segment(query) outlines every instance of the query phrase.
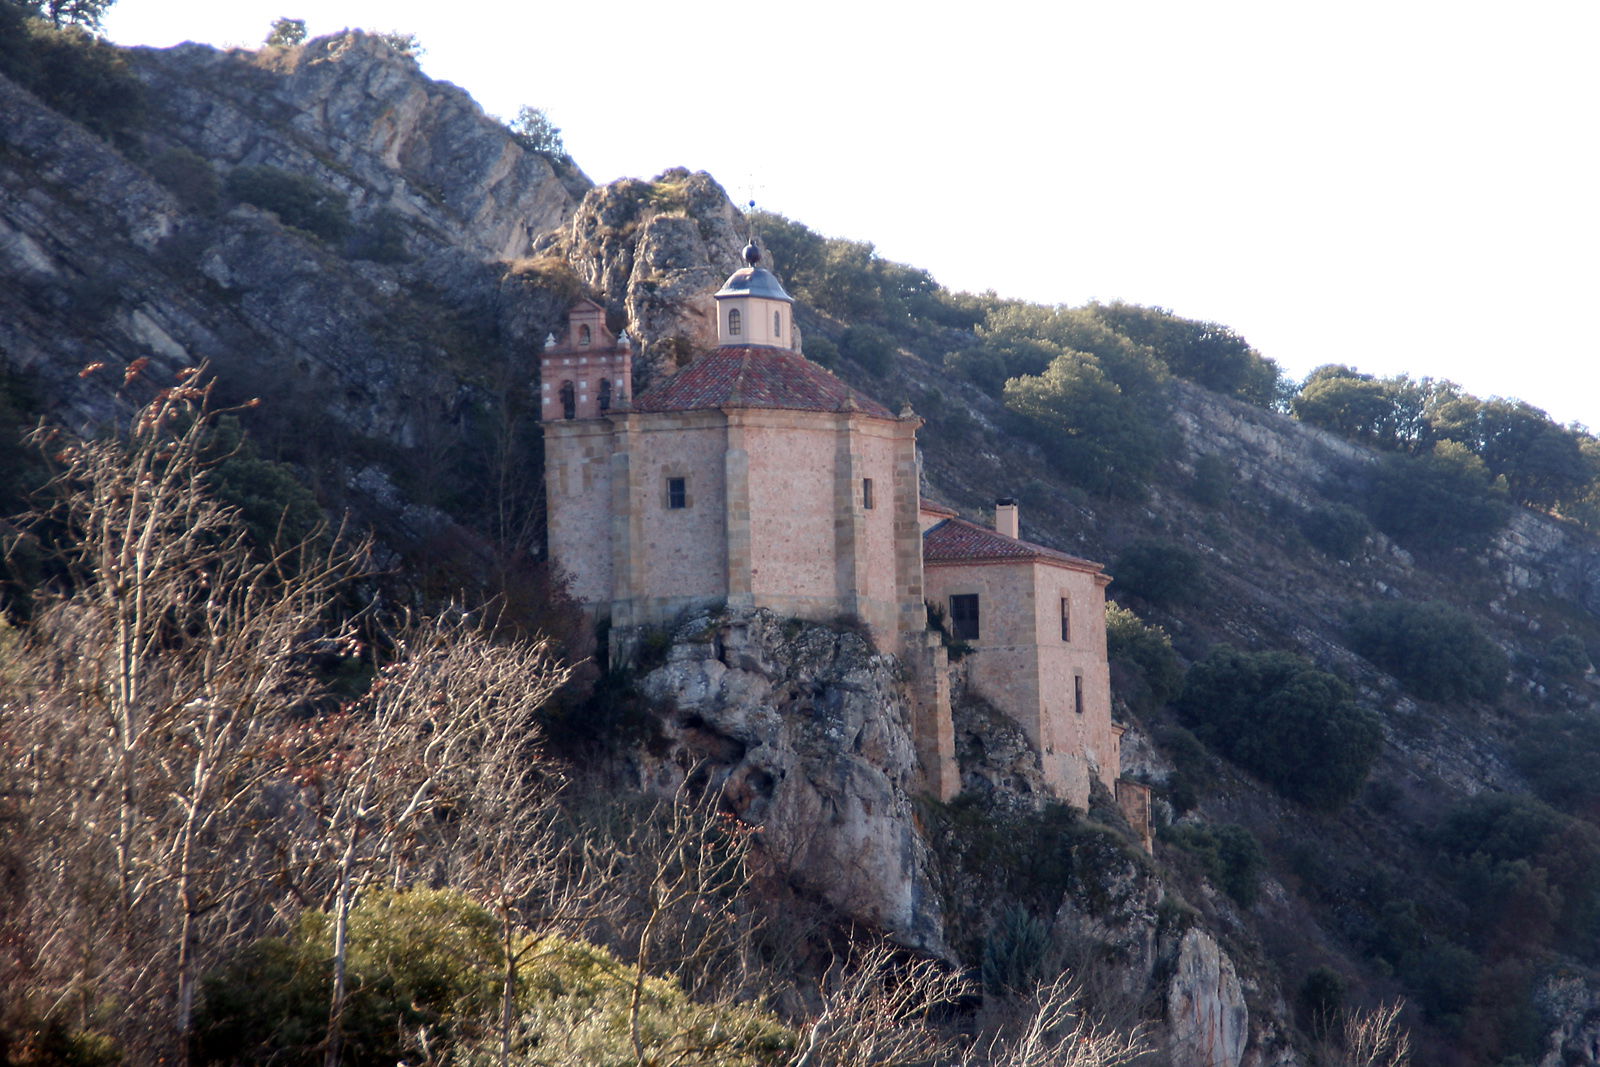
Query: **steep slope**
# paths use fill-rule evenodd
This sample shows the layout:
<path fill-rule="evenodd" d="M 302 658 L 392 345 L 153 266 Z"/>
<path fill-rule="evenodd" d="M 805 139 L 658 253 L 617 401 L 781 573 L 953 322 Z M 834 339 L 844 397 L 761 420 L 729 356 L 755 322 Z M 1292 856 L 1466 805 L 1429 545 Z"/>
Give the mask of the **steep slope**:
<path fill-rule="evenodd" d="M 86 429 L 117 422 L 123 369 L 143 360 L 149 381 L 167 381 L 182 366 L 208 361 L 230 397 L 265 399 L 252 421 L 258 440 L 321 484 L 329 501 L 398 510 L 390 481 L 400 480 L 411 503 L 448 504 L 452 469 L 463 462 L 480 465 L 493 427 L 525 404 L 533 373 L 524 355 L 554 326 L 580 284 L 569 273 L 550 280 L 506 262 L 529 251 L 533 236 L 567 218 L 589 183 L 572 166 L 529 152 L 458 89 L 428 80 L 412 61 L 375 38 L 354 32 L 288 49 L 222 52 L 201 46 L 131 52 L 130 65 L 146 86 L 147 115 L 113 145 L 58 114 L 11 82 L 0 78 L 0 279 L 0 355 L 67 424 Z M 331 222 L 318 234 L 288 223 L 297 202 L 282 189 L 321 197 Z M 412 508 L 411 525 L 436 529 L 443 519 Z M 278 185 L 252 191 L 239 178 L 264 176 Z M 106 365 L 104 373 L 78 376 L 89 364 Z"/>
<path fill-rule="evenodd" d="M 392 543 L 505 536 L 536 547 L 539 456 L 532 417 L 533 353 L 576 294 L 589 292 L 641 343 L 641 377 L 670 373 L 709 343 L 708 295 L 737 262 L 744 221 L 711 176 L 680 171 L 595 189 L 572 167 L 527 151 L 456 88 L 432 82 L 380 40 L 356 33 L 253 54 L 190 46 L 129 56 L 150 97 L 150 118 L 113 146 L 0 78 L 0 361 L 29 380 L 51 416 L 83 429 L 116 422 L 125 368 L 146 359 L 152 381 L 209 360 L 232 395 L 265 398 L 247 418 L 256 437 L 315 484 L 329 510 L 352 505 Z M 1324 968 L 1346 983 L 1351 1006 L 1405 994 L 1429 1063 L 1479 1063 L 1517 1055 L 1542 1064 L 1600 1062 L 1600 987 L 1591 943 L 1552 944 L 1535 920 L 1471 910 L 1472 853 L 1446 843 L 1473 795 L 1530 793 L 1523 747 L 1574 717 L 1592 721 L 1600 694 L 1593 672 L 1559 675 L 1545 666 L 1557 635 L 1600 650 L 1600 546 L 1588 533 L 1521 510 L 1485 553 L 1418 557 L 1372 531 L 1342 560 L 1307 539 L 1318 508 L 1361 497 L 1377 455 L 1324 432 L 1174 380 L 1166 455 L 1143 500 L 1092 497 L 1020 436 L 1000 402 L 914 351 L 896 352 L 880 375 L 846 359 L 839 373 L 893 408 L 908 400 L 930 420 L 921 435 L 929 494 L 977 516 L 1000 494 L 1021 498 L 1025 538 L 1108 562 L 1156 534 L 1200 559 L 1197 589 L 1186 603 L 1126 601 L 1167 629 L 1184 661 L 1201 660 L 1215 643 L 1296 652 L 1350 682 L 1383 723 L 1384 746 L 1361 797 L 1332 815 L 1305 809 L 1219 756 L 1175 743 L 1181 722 L 1122 666 L 1130 769 L 1165 795 L 1157 813 L 1179 829 L 1158 842 L 1153 865 L 1123 854 L 1114 827 L 1071 830 L 1069 872 L 1038 889 L 1051 931 L 1143 1017 L 1227 1016 L 1228 1025 L 1191 1038 L 1228 1064 L 1294 1062 L 1313 1019 L 1295 1016 L 1308 980 Z M 730 801 L 753 822 L 792 835 L 827 811 L 834 833 L 787 841 L 805 889 L 924 948 L 955 953 L 974 966 L 1000 919 L 971 844 L 986 826 L 1055 833 L 1034 811 L 916 808 L 891 672 L 852 636 L 788 635 L 773 621 L 694 620 L 645 688 L 664 705 L 662 750 L 636 755 L 641 778 L 661 785 L 701 758 L 730 773 Z M 1351 647 L 1349 609 L 1405 601 L 1444 601 L 1465 612 L 1510 660 L 1507 691 L 1497 699 L 1422 700 Z M 264 166 L 311 181 L 349 214 L 344 233 L 311 233 L 230 190 L 229 176 Z M 1260 893 L 1244 904 L 1183 843 L 1182 830 L 1233 824 L 1259 840 L 1267 866 Z M 973 704 L 963 709 L 966 735 L 985 741 L 986 781 L 1027 781 L 1027 755 Z M 843 324 L 805 311 L 808 336 L 837 336 Z M 1194 809 L 1182 812 L 1177 781 L 1198 779 Z M 517 530 L 495 524 L 513 495 Z M 1489 918 L 1506 926 L 1494 940 L 1479 929 Z"/>

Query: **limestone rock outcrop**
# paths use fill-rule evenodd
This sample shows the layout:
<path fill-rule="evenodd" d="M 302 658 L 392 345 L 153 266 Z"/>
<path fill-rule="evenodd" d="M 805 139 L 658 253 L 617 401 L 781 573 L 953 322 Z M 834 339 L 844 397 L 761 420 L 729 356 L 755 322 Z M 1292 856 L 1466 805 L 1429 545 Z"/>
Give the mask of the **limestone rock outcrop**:
<path fill-rule="evenodd" d="M 592 189 L 563 230 L 547 236 L 539 246 L 563 253 L 585 283 L 606 295 L 609 311 L 620 320 L 636 343 L 635 389 L 640 392 L 657 376 L 668 374 L 716 343 L 716 312 L 712 295 L 729 273 L 741 266 L 740 252 L 748 238 L 742 216 L 719 184 L 709 174 L 674 168 L 650 181 L 626 179 Z"/>
<path fill-rule="evenodd" d="M 1174 1061 L 1197 1067 L 1239 1067 L 1249 1035 L 1249 1018 L 1242 989 L 1233 964 L 1211 935 L 1200 929 L 1189 929 L 1178 944 L 1172 977 L 1167 987 L 1166 1004 Z"/>
<path fill-rule="evenodd" d="M 641 691 L 668 710 L 660 720 L 668 742 L 665 754 L 650 760 L 643 774 L 648 785 L 668 789 L 695 767 L 708 765 L 722 782 L 725 796 L 741 819 L 761 830 L 762 849 L 799 883 L 854 919 L 881 928 L 907 946 L 942 953 L 942 921 L 926 872 L 926 847 L 916 832 L 911 800 L 918 776 L 905 696 L 894 659 L 877 654 L 865 638 L 852 630 L 782 619 L 765 610 L 697 615 L 678 627 L 666 662 L 643 676 Z"/>
<path fill-rule="evenodd" d="M 533 234 L 565 222 L 589 183 L 576 169 L 528 151 L 455 86 L 435 82 L 376 37 L 350 32 L 287 49 L 221 51 L 200 45 L 130 51 L 130 67 L 147 84 L 150 115 L 115 145 L 94 135 L 4 78 L 0 82 L 0 332 L 6 369 L 31 379 L 34 393 L 50 398 L 51 416 L 84 431 L 122 419 L 123 369 L 144 359 L 149 382 L 166 383 L 180 367 L 208 361 L 231 399 L 263 395 L 262 420 L 278 419 L 295 437 L 343 436 L 329 455 L 345 457 L 354 438 L 397 466 L 415 452 L 446 450 L 476 409 L 500 402 L 511 380 L 533 381 L 525 346 L 558 324 L 567 300 L 545 300 L 537 286 L 503 286 L 504 257 L 526 252 Z M 292 228 L 270 211 L 218 197 L 232 168 L 263 164 L 319 182 L 347 204 L 353 237 L 345 243 Z M 209 204 L 157 180 L 161 162 L 179 158 L 188 166 L 189 192 L 210 187 Z M 372 253 L 359 238 L 380 221 L 392 238 L 382 254 Z M 103 363 L 105 372 L 79 379 L 79 369 Z"/>
<path fill-rule="evenodd" d="M 316 178 L 346 194 L 357 218 L 381 206 L 393 210 L 448 244 L 487 260 L 512 259 L 527 252 L 535 235 L 564 223 L 591 184 L 573 165 L 526 150 L 460 88 L 424 77 L 413 59 L 391 48 L 382 38 L 357 30 L 314 39 L 297 47 L 223 51 L 200 45 L 133 50 L 134 66 L 158 103 L 163 136 L 219 166 L 269 165 Z"/>

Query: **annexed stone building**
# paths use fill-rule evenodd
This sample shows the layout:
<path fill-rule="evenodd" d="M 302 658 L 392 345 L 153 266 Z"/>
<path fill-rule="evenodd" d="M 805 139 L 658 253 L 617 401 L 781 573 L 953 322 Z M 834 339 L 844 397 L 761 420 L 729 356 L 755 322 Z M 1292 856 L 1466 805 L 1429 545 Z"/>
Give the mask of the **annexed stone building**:
<path fill-rule="evenodd" d="M 687 610 L 723 604 L 820 621 L 854 615 L 868 624 L 881 650 L 899 655 L 915 679 L 914 732 L 929 791 L 946 799 L 959 791 L 949 697 L 949 665 L 940 634 L 928 630 L 926 600 L 944 608 L 958 639 L 969 642 L 968 684 L 1017 721 L 1041 755 L 1045 780 L 1059 797 L 1085 808 L 1092 778 L 1118 790 L 1121 730 L 1112 723 L 1103 613 L 1106 578 L 1098 565 L 1018 539 L 1016 505 L 1002 502 L 994 531 L 922 502 L 915 435 L 922 421 L 908 409 L 895 414 L 804 357 L 793 342 L 792 301 L 751 245 L 746 262 L 716 294 L 719 347 L 631 400 L 631 351 L 605 329 L 601 308 L 586 300 L 574 308 L 564 344 L 549 343 L 541 359 L 549 550 L 577 602 L 612 625 L 613 647 L 624 648 L 637 627 L 670 623 Z"/>

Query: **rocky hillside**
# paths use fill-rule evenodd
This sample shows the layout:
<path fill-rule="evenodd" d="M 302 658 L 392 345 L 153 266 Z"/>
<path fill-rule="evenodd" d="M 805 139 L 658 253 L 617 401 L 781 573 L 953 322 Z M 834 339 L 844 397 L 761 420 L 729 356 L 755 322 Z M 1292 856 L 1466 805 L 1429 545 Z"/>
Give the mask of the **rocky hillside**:
<path fill-rule="evenodd" d="M 1217 644 L 1294 653 L 1346 682 L 1383 730 L 1379 755 L 1355 799 L 1331 811 L 1304 806 L 1190 732 L 1196 721 L 1132 662 L 1116 663 L 1129 771 L 1158 789 L 1156 855 L 1144 857 L 1109 804 L 1080 817 L 1023 801 L 1028 752 L 970 693 L 959 720 L 967 800 L 941 807 L 917 799 L 896 669 L 859 637 L 757 616 L 689 619 L 636 685 L 658 711 L 651 743 L 611 757 L 639 787 L 668 789 L 695 767 L 716 767 L 733 809 L 762 832 L 799 893 L 915 947 L 981 971 L 1021 944 L 1088 975 L 1096 1008 L 1122 1022 L 1154 1023 L 1170 1063 L 1305 1064 L 1328 1016 L 1405 996 L 1421 1063 L 1600 1064 L 1600 963 L 1587 868 L 1561 867 L 1561 856 L 1583 854 L 1600 796 L 1541 774 L 1550 752 L 1587 753 L 1600 685 L 1587 661 L 1600 647 L 1600 547 L 1589 533 L 1522 509 L 1483 552 L 1413 553 L 1368 526 L 1333 551 L 1323 529 L 1369 489 L 1377 454 L 1328 433 L 1174 378 L 1164 383 L 1172 427 L 1147 493 L 1096 497 L 1023 436 L 1002 403 L 909 343 L 880 365 L 838 359 L 837 372 L 893 407 L 908 401 L 929 420 L 922 433 L 928 495 L 978 516 L 1001 494 L 1021 498 L 1023 537 L 1109 563 L 1154 538 L 1192 562 L 1184 595 L 1111 591 L 1169 637 L 1180 669 L 1204 660 Z M 129 398 L 187 366 L 209 362 L 229 397 L 264 401 L 242 417 L 260 447 L 315 492 L 324 510 L 373 526 L 397 563 L 456 568 L 414 589 L 507 588 L 507 577 L 470 583 L 462 571 L 536 559 L 540 535 L 534 353 L 575 296 L 590 294 L 641 344 L 640 377 L 669 374 L 712 340 L 709 295 L 736 263 L 746 223 L 711 176 L 683 171 L 594 188 L 572 164 L 531 151 L 456 88 L 433 82 L 380 39 L 353 32 L 288 48 L 225 52 L 194 45 L 125 54 L 146 110 L 112 135 L 92 131 L 14 82 L 0 82 L 0 361 L 11 406 L 85 430 L 116 424 Z M 1451 604 L 1506 658 L 1506 680 L 1489 695 L 1419 696 L 1401 668 L 1358 653 L 1351 613 L 1383 604 Z M 847 323 L 801 308 L 806 337 L 838 342 Z M 1537 796 L 1554 807 L 1491 812 L 1472 798 Z"/>

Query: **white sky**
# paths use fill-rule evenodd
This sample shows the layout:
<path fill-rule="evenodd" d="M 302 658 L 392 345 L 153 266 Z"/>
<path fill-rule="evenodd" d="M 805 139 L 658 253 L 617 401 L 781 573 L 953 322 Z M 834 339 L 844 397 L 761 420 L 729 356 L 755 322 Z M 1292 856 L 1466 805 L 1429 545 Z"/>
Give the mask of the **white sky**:
<path fill-rule="evenodd" d="M 464 86 L 489 112 L 511 117 L 523 103 L 546 108 L 579 165 L 598 182 L 683 166 L 711 171 L 740 203 L 752 198 L 827 235 L 874 241 L 883 256 L 926 268 L 944 285 L 1066 305 L 1120 298 L 1230 325 L 1297 378 L 1321 362 L 1346 362 L 1373 373 L 1453 378 L 1476 394 L 1520 396 L 1558 418 L 1600 428 L 1600 348 L 1592 318 L 1600 270 L 1600 8 L 1592 1 L 1356 0 L 1338 5 L 1238 0 L 1003 0 L 955 5 L 890 2 L 512 4 L 482 1 L 464 8 L 405 0 L 119 0 L 106 19 L 107 36 L 121 44 L 258 45 L 278 15 L 306 18 L 312 36 L 351 26 L 416 33 L 428 74 Z"/>

